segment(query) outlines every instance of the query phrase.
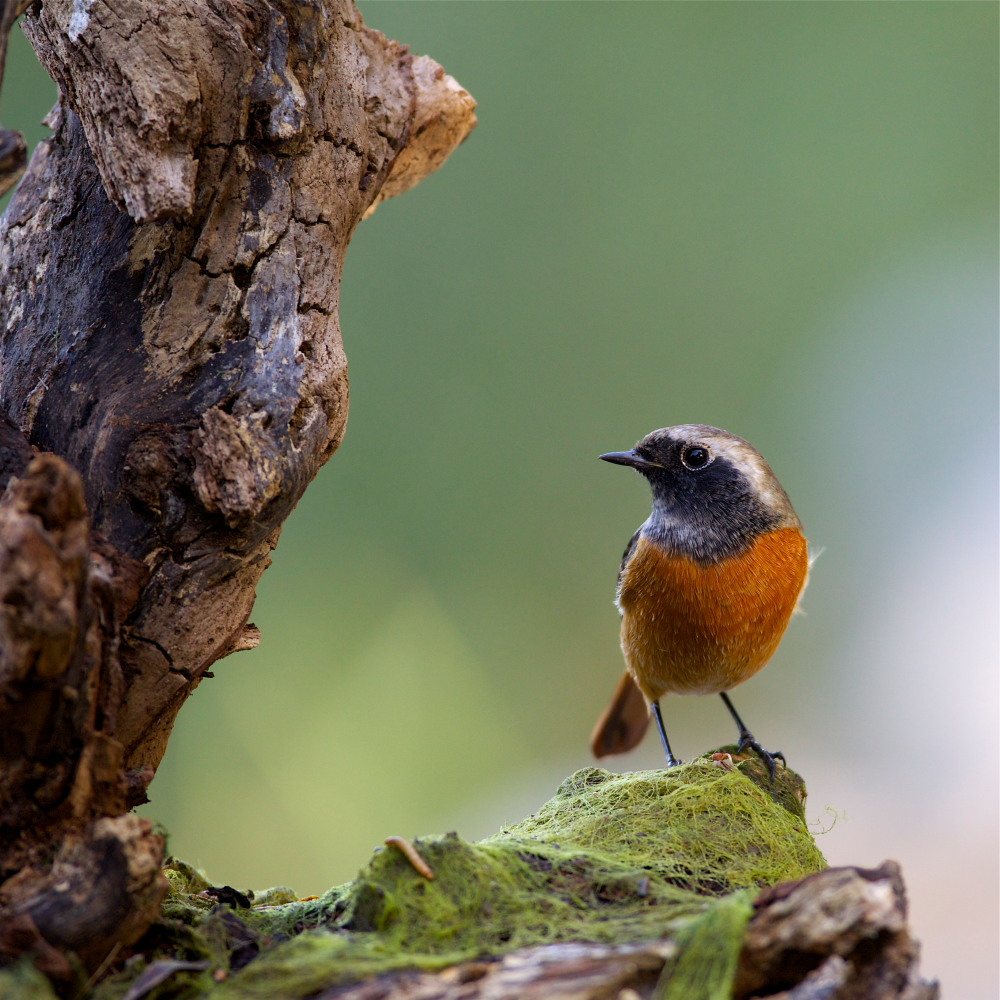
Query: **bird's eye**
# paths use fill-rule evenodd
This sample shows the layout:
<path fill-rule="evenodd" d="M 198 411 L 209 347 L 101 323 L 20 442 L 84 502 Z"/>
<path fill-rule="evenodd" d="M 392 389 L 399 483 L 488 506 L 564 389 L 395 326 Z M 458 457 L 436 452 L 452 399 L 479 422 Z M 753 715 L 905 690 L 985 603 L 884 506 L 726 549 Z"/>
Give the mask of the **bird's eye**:
<path fill-rule="evenodd" d="M 680 456 L 682 464 L 687 468 L 691 470 L 699 470 L 711 463 L 713 457 L 710 451 L 706 447 L 695 445 L 683 447 Z"/>

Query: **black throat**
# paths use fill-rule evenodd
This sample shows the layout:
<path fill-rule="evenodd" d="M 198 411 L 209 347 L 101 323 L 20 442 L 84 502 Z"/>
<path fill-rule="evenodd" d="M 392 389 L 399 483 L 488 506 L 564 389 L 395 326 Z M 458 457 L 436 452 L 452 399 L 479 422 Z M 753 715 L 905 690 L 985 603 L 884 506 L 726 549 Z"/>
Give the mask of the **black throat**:
<path fill-rule="evenodd" d="M 759 536 L 779 528 L 782 517 L 761 502 L 744 474 L 724 458 L 718 457 L 709 468 L 679 475 L 673 470 L 642 470 L 653 491 L 653 511 L 643 528 L 643 533 L 672 554 L 685 556 L 703 565 L 709 565 L 744 553 Z"/>

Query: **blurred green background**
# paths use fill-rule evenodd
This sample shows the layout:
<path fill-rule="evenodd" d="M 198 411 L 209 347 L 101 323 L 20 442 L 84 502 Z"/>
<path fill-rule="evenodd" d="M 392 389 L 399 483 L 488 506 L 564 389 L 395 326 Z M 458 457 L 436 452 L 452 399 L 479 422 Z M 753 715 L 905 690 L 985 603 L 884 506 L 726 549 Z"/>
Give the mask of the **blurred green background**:
<path fill-rule="evenodd" d="M 806 776 L 819 843 L 832 863 L 903 862 L 926 971 L 966 1000 L 996 996 L 997 662 L 996 636 L 997 6 L 991 3 L 362 3 L 367 23 L 441 62 L 479 101 L 480 127 L 439 173 L 380 209 L 356 233 L 343 282 L 342 323 L 353 383 L 348 438 L 290 518 L 254 610 L 263 645 L 221 663 L 184 709 L 145 812 L 168 826 L 173 851 L 237 887 L 287 883 L 306 894 L 350 878 L 384 837 L 450 831 L 479 838 L 533 810 L 569 772 L 589 764 L 587 736 L 622 671 L 612 590 L 623 545 L 648 512 L 647 490 L 639 477 L 595 460 L 657 427 L 680 422 L 715 423 L 748 438 L 765 453 L 791 495 L 819 557 L 804 607 L 772 664 L 734 699 L 758 736 Z M 12 48 L 0 117 L 35 140 L 55 92 L 20 36 Z M 675 749 L 688 757 L 732 739 L 724 707 L 715 698 L 663 702 Z M 618 768 L 659 766 L 654 736 Z"/>

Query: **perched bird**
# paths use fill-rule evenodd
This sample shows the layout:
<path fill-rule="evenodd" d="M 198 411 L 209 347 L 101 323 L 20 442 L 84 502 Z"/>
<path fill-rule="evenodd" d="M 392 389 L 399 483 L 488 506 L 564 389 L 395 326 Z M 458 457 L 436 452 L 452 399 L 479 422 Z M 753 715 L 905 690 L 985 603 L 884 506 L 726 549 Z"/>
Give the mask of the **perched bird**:
<path fill-rule="evenodd" d="M 806 585 L 809 569 L 807 542 L 789 498 L 761 454 L 746 441 L 714 426 L 692 424 L 662 428 L 647 435 L 630 451 L 601 454 L 602 460 L 636 469 L 651 484 L 653 512 L 630 539 L 621 563 L 615 600 L 621 614 L 620 642 L 627 668 L 609 707 L 598 722 L 590 742 L 595 757 L 626 752 L 639 744 L 653 714 L 670 767 L 680 763 L 670 748 L 658 701 L 665 694 L 720 694 L 739 729 L 739 749 L 757 752 L 774 776 L 776 752 L 766 751 L 750 733 L 726 693 L 758 672 L 774 654 Z"/>

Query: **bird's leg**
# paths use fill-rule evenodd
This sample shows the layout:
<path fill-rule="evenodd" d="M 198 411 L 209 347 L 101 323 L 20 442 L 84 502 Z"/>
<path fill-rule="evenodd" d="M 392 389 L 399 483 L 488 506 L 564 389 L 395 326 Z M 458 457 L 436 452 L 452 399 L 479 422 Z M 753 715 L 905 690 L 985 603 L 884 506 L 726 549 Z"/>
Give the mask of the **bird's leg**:
<path fill-rule="evenodd" d="M 747 749 L 754 751 L 762 760 L 768 768 L 772 782 L 775 777 L 776 769 L 775 760 L 780 758 L 784 765 L 786 759 L 781 751 L 767 751 L 759 744 L 740 717 L 728 696 L 725 692 L 720 692 L 720 696 L 738 727 L 739 731 L 739 738 L 738 749 L 741 753 Z"/>
<path fill-rule="evenodd" d="M 662 744 L 667 758 L 667 767 L 679 766 L 682 762 L 674 756 L 667 737 L 658 701 L 651 701 L 650 706 L 655 719 Z"/>

